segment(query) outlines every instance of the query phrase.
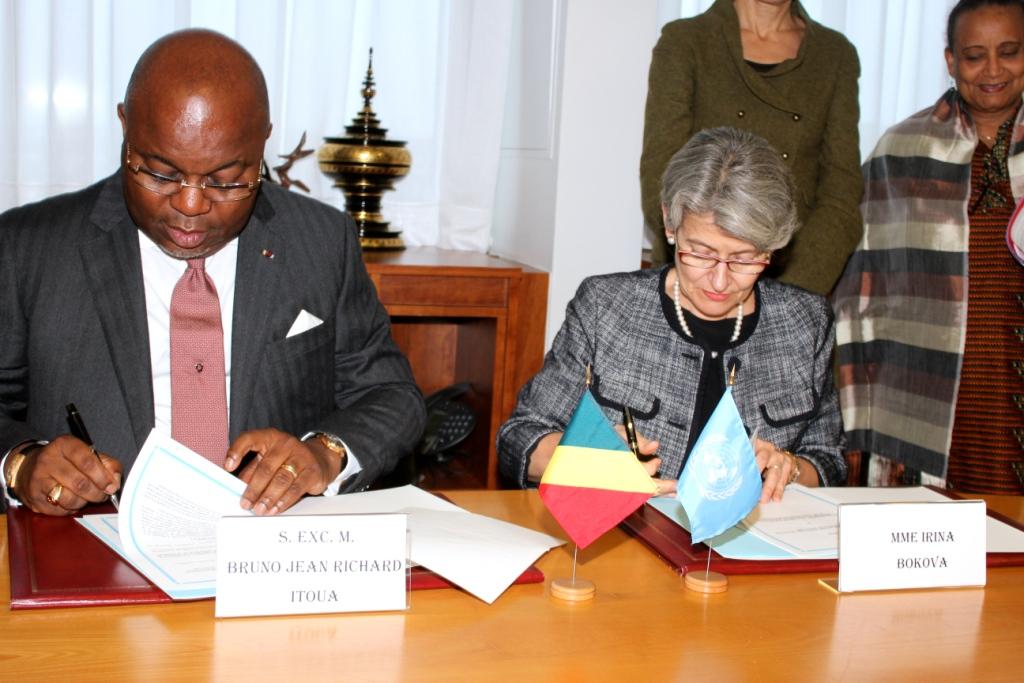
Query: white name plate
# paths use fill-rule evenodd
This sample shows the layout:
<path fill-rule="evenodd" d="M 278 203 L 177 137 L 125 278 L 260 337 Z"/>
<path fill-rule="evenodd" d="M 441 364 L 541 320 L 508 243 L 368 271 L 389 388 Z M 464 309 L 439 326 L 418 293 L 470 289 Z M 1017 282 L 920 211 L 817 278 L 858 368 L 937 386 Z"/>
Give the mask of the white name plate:
<path fill-rule="evenodd" d="M 217 578 L 215 616 L 225 617 L 391 610 L 404 610 L 407 606 L 406 559 L 408 555 L 406 514 L 364 514 L 255 517 L 221 517 L 217 531 Z"/>
<path fill-rule="evenodd" d="M 839 565 L 838 588 L 840 592 L 941 587 L 984 586 L 986 582 L 986 508 L 983 500 L 920 503 L 843 504 L 839 506 Z"/>

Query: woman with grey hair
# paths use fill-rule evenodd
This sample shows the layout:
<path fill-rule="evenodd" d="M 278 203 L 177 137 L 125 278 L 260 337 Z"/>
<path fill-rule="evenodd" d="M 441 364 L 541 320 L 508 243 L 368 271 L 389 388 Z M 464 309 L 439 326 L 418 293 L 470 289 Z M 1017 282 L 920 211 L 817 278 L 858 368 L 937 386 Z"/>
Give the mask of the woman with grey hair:
<path fill-rule="evenodd" d="M 591 369 L 593 395 L 613 425 L 620 422 L 627 407 L 637 428 L 641 456 L 655 456 L 644 463 L 662 495 L 672 493 L 691 449 L 733 376 L 733 392 L 742 420 L 754 439 L 756 460 L 763 479 L 762 501 L 780 500 L 787 484 L 840 485 L 845 481 L 841 422 L 832 376 L 831 356 L 834 337 L 831 310 L 823 297 L 761 276 L 775 251 L 788 244 L 798 226 L 792 176 L 778 154 L 762 137 L 726 127 L 699 132 L 670 160 L 662 181 L 662 205 L 668 242 L 676 250 L 673 263 L 656 269 L 586 278 L 568 306 L 566 318 L 539 373 L 521 390 L 515 412 L 499 431 L 497 443 L 503 474 L 521 487 L 539 481 L 585 387 L 587 366 Z"/>

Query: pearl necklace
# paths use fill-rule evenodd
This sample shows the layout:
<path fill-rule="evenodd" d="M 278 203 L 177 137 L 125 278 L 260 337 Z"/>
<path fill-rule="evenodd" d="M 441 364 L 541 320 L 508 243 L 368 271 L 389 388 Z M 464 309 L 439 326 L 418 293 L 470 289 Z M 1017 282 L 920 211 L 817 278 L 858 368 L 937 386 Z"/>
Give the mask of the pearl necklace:
<path fill-rule="evenodd" d="M 676 314 L 681 327 L 688 337 L 693 338 L 694 336 L 687 323 L 680 302 L 680 287 L 677 275 L 673 288 L 673 301 Z M 728 343 L 733 343 L 739 338 L 742 326 L 743 316 L 743 305 L 742 301 L 738 306 L 736 319 L 732 336 L 731 336 Z M 711 351 L 712 358 L 717 358 L 719 352 Z"/>

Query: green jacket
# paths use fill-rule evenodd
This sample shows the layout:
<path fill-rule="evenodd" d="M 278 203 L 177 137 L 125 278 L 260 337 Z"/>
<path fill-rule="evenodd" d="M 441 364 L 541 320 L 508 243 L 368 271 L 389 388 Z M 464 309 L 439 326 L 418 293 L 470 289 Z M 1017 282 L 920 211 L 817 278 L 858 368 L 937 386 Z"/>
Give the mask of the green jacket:
<path fill-rule="evenodd" d="M 767 139 L 789 163 L 800 192 L 798 211 L 804 225 L 787 248 L 775 255 L 769 274 L 821 294 L 829 293 L 861 236 L 862 226 L 858 206 L 862 192 L 858 138 L 858 91 L 859 63 L 855 48 L 840 34 L 812 21 L 797 1 L 792 6 L 807 28 L 797 57 L 760 74 L 743 60 L 738 19 L 731 0 L 719 0 L 703 15 L 666 24 L 652 54 L 640 171 L 644 217 L 654 245 L 653 256 L 656 263 L 669 261 L 660 205 L 661 177 L 669 159 L 698 130 L 726 125 L 749 130 Z"/>

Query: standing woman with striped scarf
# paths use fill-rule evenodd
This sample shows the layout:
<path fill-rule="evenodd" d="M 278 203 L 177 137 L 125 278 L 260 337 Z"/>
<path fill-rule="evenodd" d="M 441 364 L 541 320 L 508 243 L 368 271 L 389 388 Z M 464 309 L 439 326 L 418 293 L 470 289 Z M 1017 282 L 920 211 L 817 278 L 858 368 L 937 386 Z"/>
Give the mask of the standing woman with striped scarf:
<path fill-rule="evenodd" d="M 1024 0 L 960 0 L 948 20 L 946 62 L 956 85 L 934 105 L 887 130 L 863 168 L 866 192 L 861 206 L 865 233 L 835 291 L 840 397 L 848 445 L 869 460 L 867 483 L 877 485 L 944 483 L 951 489 L 983 493 L 1021 493 L 1024 487 L 1013 466 L 1024 462 L 1024 268 L 1014 259 L 1021 254 L 1007 226 L 1024 190 L 1024 116 L 1020 113 L 1024 83 Z"/>

